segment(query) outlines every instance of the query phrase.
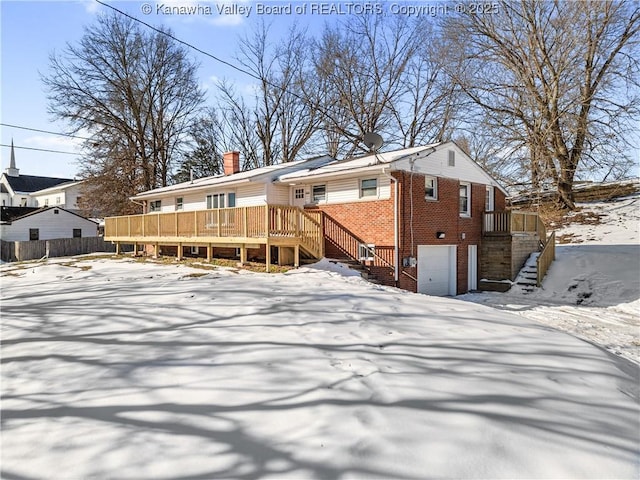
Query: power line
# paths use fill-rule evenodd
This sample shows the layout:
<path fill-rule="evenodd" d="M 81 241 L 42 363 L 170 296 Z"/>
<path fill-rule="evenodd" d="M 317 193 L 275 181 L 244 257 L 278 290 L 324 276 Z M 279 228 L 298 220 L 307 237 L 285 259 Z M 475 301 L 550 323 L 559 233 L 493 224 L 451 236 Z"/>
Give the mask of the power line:
<path fill-rule="evenodd" d="M 77 153 L 69 152 L 47 149 L 43 149 L 39 148 L 29 147 L 14 146 L 12 147 L 18 149 L 31 150 L 52 153 L 64 154 L 73 155 L 77 156 L 81 154 Z M 1 147 L 7 147 L 11 148 L 12 146 L 13 145 L 5 144 L 0 144 Z"/>
<path fill-rule="evenodd" d="M 19 129 L 38 132 L 67 137 L 71 138 L 75 138 L 85 140 L 91 140 L 90 138 L 57 132 L 50 131 L 17 125 L 2 123 L 0 123 L 0 126 L 2 126 Z"/>
<path fill-rule="evenodd" d="M 147 23 L 113 6 L 108 4 L 101 0 L 94 0 L 98 3 L 134 21 L 139 23 L 160 34 L 164 35 L 181 44 L 193 50 L 233 69 L 239 72 L 249 76 L 281 91 L 291 95 L 299 100 L 306 101 L 306 99 L 295 92 L 261 77 L 230 62 L 222 59 L 187 42 L 176 37 L 170 33 Z M 340 124 L 326 109 L 316 106 L 317 110 L 336 125 Z"/>

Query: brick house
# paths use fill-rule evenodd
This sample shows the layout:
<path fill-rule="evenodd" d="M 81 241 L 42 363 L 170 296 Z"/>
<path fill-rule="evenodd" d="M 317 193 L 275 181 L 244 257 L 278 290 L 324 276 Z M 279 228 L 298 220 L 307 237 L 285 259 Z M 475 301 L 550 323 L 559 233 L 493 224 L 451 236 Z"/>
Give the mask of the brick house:
<path fill-rule="evenodd" d="M 504 212 L 506 191 L 452 141 L 436 144 L 368 155 L 342 161 L 324 157 L 239 172 L 238 152 L 225 153 L 225 174 L 141 193 L 132 199 L 144 205 L 145 215 L 107 218 L 105 239 L 120 243 L 145 244 L 153 253 L 188 254 L 206 256 L 235 254 L 243 262 L 252 257 L 264 257 L 268 269 L 271 262 L 299 264 L 301 256 L 345 259 L 361 263 L 370 275 L 382 283 L 417 292 L 438 295 L 454 295 L 477 289 L 481 279 L 512 280 L 529 253 L 538 249 L 542 237 L 539 220 Z M 522 248 L 521 238 L 529 239 L 526 248 Z M 483 263 L 483 256 L 492 259 Z"/>

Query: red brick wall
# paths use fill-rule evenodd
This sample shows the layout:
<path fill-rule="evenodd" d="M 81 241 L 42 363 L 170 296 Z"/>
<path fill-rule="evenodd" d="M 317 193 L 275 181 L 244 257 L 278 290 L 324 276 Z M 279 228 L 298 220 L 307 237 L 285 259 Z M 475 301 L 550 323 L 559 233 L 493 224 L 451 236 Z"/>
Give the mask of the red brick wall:
<path fill-rule="evenodd" d="M 471 195 L 471 217 L 463 217 L 459 216 L 459 180 L 438 178 L 438 199 L 434 201 L 425 199 L 425 181 L 423 175 L 406 172 L 393 172 L 394 177 L 399 180 L 399 210 L 400 226 L 399 243 L 400 269 L 417 278 L 417 267 L 402 267 L 403 259 L 409 257 L 417 258 L 418 245 L 457 245 L 457 294 L 466 293 L 468 284 L 468 245 L 477 245 L 480 252 L 482 229 L 482 213 L 485 209 L 486 185 L 472 184 Z M 376 244 L 376 250 L 393 259 L 394 236 L 393 231 L 393 199 L 395 183 L 391 183 L 391 198 L 387 200 L 330 205 L 321 205 L 316 207 L 348 229 L 357 237 L 366 243 Z M 393 285 L 395 280 L 388 269 L 376 263 L 372 269 L 383 283 Z M 411 291 L 417 291 L 416 281 L 400 273 L 398 286 Z M 339 258 L 344 255 L 329 242 L 325 242 L 325 256 Z M 495 188 L 495 210 L 504 209 L 505 198 L 503 193 Z M 437 232 L 445 232 L 445 239 L 437 239 Z"/>

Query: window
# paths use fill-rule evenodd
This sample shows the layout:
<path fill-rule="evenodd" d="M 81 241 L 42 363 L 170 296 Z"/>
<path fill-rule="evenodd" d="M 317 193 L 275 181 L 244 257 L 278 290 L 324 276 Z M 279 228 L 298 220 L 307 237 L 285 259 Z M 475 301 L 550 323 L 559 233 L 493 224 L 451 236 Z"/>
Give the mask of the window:
<path fill-rule="evenodd" d="M 47 199 L 49 198 L 45 199 L 44 204 L 46 206 L 50 205 L 49 204 L 49 199 Z"/>
<path fill-rule="evenodd" d="M 360 198 L 367 197 L 377 197 L 377 179 L 369 179 L 361 180 L 360 189 Z"/>
<path fill-rule="evenodd" d="M 449 150 L 448 153 L 448 166 L 453 167 L 455 166 L 455 151 L 451 150 Z"/>
<path fill-rule="evenodd" d="M 437 178 L 428 176 L 425 179 L 425 198 L 428 200 L 437 200 Z"/>
<path fill-rule="evenodd" d="M 229 192 L 227 195 L 227 199 L 228 207 L 231 208 L 235 207 L 236 205 L 236 196 L 234 192 Z"/>
<path fill-rule="evenodd" d="M 80 196 L 79 195 L 76 199 L 76 206 L 80 206 L 81 205 L 82 197 Z"/>
<path fill-rule="evenodd" d="M 470 199 L 471 191 L 471 185 L 467 183 L 460 183 L 460 215 L 465 216 L 471 216 L 470 204 L 471 206 L 471 197 Z"/>
<path fill-rule="evenodd" d="M 198 255 L 199 253 L 199 247 L 197 246 L 191 246 L 190 251 L 191 255 Z"/>
<path fill-rule="evenodd" d="M 157 200 L 155 201 L 151 201 L 149 204 L 149 211 L 152 212 L 159 212 L 161 209 L 161 200 Z"/>
<path fill-rule="evenodd" d="M 73 229 L 73 238 L 81 238 L 82 236 L 82 230 L 80 229 Z"/>
<path fill-rule="evenodd" d="M 360 261 L 370 261 L 374 260 L 375 246 L 374 244 L 368 244 L 361 243 L 359 246 L 358 255 Z"/>
<path fill-rule="evenodd" d="M 56 203 L 58 206 L 61 202 L 61 197 L 57 196 L 59 197 L 56 197 Z"/>
<path fill-rule="evenodd" d="M 29 240 L 33 241 L 35 240 L 39 240 L 39 229 L 35 228 L 33 229 L 29 229 Z"/>
<path fill-rule="evenodd" d="M 53 213 L 57 215 L 58 213 L 59 215 L 59 210 L 58 209 L 54 209 Z"/>
<path fill-rule="evenodd" d="M 177 199 L 176 197 L 175 208 L 177 210 L 183 210 L 183 197 L 178 197 Z"/>
<path fill-rule="evenodd" d="M 225 194 L 221 193 L 222 194 L 217 194 L 207 195 L 206 197 L 207 209 L 214 209 L 225 208 Z M 235 198 L 234 201 L 235 203 Z"/>
<path fill-rule="evenodd" d="M 314 203 L 317 203 L 321 201 L 325 201 L 326 199 L 326 185 L 322 184 L 324 185 L 314 185 L 312 188 L 312 199 Z"/>
<path fill-rule="evenodd" d="M 485 211 L 493 211 L 494 207 L 494 192 L 493 187 L 489 186 L 486 187 L 485 207 Z"/>
<path fill-rule="evenodd" d="M 300 199 L 304 199 L 305 197 L 305 190 L 302 186 L 302 188 L 296 188 L 294 191 L 294 198 L 299 200 Z"/>
<path fill-rule="evenodd" d="M 27 198 L 23 197 L 21 199 L 20 206 L 22 207 L 26 207 L 27 205 Z"/>

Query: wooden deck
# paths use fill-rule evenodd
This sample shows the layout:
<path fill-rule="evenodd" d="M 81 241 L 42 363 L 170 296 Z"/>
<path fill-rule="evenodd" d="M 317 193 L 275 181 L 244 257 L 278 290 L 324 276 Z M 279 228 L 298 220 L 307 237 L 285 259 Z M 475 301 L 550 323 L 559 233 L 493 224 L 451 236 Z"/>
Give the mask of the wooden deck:
<path fill-rule="evenodd" d="M 537 261 L 537 282 L 539 286 L 555 256 L 555 236 L 553 232 L 548 239 L 545 225 L 537 213 L 513 210 L 485 212 L 483 220 L 483 239 L 481 261 L 481 277 L 501 279 L 507 278 L 513 279 L 531 253 L 541 251 Z"/>
<path fill-rule="evenodd" d="M 483 236 L 495 236 L 521 234 L 529 234 L 533 235 L 537 234 L 541 239 L 546 239 L 546 229 L 544 224 L 537 213 L 511 210 L 512 211 L 492 211 L 484 213 L 483 232 Z"/>
<path fill-rule="evenodd" d="M 300 249 L 314 258 L 321 258 L 324 254 L 324 247 L 321 212 L 309 212 L 293 206 L 266 205 L 260 206 L 173 212 L 111 217 L 105 218 L 105 240 L 113 242 L 118 246 L 124 244 L 153 245 L 157 255 L 160 245 L 178 246 L 179 257 L 182 246 L 207 246 L 210 260 L 212 247 L 234 247 L 241 249 L 241 262 L 246 262 L 246 249 L 263 245 L 267 246 L 289 247 L 294 249 L 295 265 L 299 264 Z M 269 267 L 269 255 L 267 255 L 267 270 Z"/>

